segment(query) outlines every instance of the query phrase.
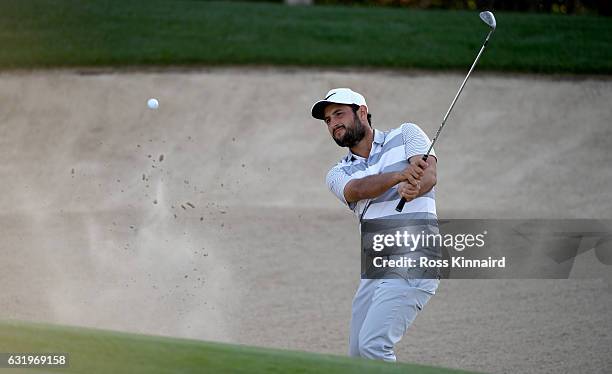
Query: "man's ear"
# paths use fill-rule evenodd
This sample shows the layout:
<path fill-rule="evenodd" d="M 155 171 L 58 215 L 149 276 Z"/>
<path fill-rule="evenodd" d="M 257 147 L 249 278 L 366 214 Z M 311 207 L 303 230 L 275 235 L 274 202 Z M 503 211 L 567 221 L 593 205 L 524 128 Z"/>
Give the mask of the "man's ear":
<path fill-rule="evenodd" d="M 359 111 L 359 117 L 362 121 L 367 123 L 367 107 L 363 105 L 362 104 L 359 108 L 358 113 Z"/>

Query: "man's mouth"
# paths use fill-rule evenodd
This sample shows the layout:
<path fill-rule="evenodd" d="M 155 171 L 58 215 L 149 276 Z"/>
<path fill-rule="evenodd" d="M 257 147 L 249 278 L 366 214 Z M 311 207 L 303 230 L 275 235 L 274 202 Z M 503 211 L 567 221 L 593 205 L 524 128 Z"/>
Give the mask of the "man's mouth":
<path fill-rule="evenodd" d="M 336 129 L 335 129 L 333 134 L 335 137 L 340 130 L 345 130 L 344 126 L 341 126 Z"/>

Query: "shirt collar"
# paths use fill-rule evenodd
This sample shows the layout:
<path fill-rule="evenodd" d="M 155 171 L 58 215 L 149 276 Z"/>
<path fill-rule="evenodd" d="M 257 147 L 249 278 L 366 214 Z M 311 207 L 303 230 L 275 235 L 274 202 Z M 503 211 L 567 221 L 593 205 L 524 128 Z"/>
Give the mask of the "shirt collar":
<path fill-rule="evenodd" d="M 383 145 L 386 137 L 386 134 L 380 130 L 374 129 L 374 133 L 373 142 L 375 144 Z M 363 159 L 362 157 L 354 154 L 349 149 L 348 154 L 345 159 L 350 162 L 356 159 Z"/>
<path fill-rule="evenodd" d="M 386 137 L 386 134 L 380 130 L 374 129 L 374 143 L 380 144 L 381 145 L 383 144 Z"/>

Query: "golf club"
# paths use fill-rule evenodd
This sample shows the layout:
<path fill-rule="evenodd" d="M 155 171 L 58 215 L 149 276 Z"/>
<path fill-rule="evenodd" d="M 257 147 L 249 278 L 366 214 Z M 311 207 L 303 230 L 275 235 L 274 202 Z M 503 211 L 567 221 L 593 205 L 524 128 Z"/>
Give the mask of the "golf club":
<path fill-rule="evenodd" d="M 435 135 L 427 152 L 422 158 L 425 162 L 426 161 L 445 124 L 447 119 L 473 70 L 476 65 L 488 42 L 491 35 L 496 30 L 496 21 L 492 12 L 488 11 L 480 12 L 480 17 L 490 28 L 490 29 L 482 46 L 463 82 L 460 87 L 443 119 L 443 120 Z M 399 212 L 403 210 L 406 200 L 402 197 L 395 209 Z"/>

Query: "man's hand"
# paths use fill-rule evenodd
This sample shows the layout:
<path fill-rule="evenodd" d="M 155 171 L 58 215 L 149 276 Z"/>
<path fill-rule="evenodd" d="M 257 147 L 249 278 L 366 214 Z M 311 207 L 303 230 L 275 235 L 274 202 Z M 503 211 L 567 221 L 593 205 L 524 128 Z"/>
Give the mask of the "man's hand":
<path fill-rule="evenodd" d="M 400 172 L 400 179 L 407 182 L 416 187 L 419 182 L 424 174 L 425 170 L 428 166 L 427 162 L 422 160 L 422 158 L 412 158 L 410 164 L 407 168 Z"/>
<path fill-rule="evenodd" d="M 399 195 L 405 199 L 408 202 L 412 200 L 418 196 L 420 191 L 420 180 L 416 185 L 406 182 L 401 182 L 398 186 L 398 191 Z"/>
<path fill-rule="evenodd" d="M 398 184 L 398 194 L 408 202 L 428 192 L 436 183 L 436 161 L 435 157 L 430 157 L 427 161 L 423 161 L 421 155 L 410 158 L 410 165 L 400 173 L 402 180 L 404 181 Z"/>

